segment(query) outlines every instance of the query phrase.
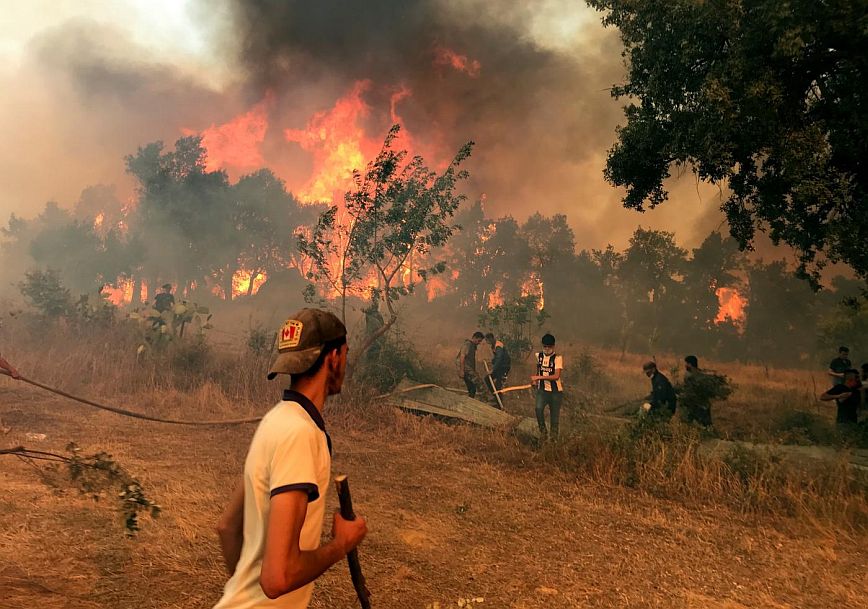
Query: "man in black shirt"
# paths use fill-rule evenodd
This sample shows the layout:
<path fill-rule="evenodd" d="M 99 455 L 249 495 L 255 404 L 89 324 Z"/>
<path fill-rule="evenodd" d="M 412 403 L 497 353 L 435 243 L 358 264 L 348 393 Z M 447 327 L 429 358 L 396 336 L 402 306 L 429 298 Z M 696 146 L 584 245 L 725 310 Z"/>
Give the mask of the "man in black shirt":
<path fill-rule="evenodd" d="M 650 361 L 643 364 L 643 370 L 647 376 L 651 379 L 651 393 L 647 397 L 645 402 L 649 405 L 645 409 L 652 415 L 658 417 L 668 419 L 674 414 L 676 406 L 676 397 L 675 392 L 671 383 L 667 377 L 657 370 L 656 362 Z"/>
<path fill-rule="evenodd" d="M 175 299 L 172 293 L 172 285 L 167 283 L 162 286 L 163 291 L 155 296 L 154 307 L 160 313 L 173 309 L 175 303 Z"/>
<path fill-rule="evenodd" d="M 844 372 L 852 368 L 851 362 L 849 359 L 849 349 L 845 346 L 840 346 L 838 357 L 831 361 L 828 373 L 832 378 L 834 385 L 839 385 L 843 383 L 844 376 Z"/>
<path fill-rule="evenodd" d="M 821 396 L 819 400 L 826 401 L 837 400 L 837 406 L 836 423 L 840 425 L 856 424 L 858 417 L 858 410 L 861 403 L 861 389 L 862 385 L 859 379 L 859 372 L 854 369 L 849 369 L 844 372 L 843 384 L 835 385 Z"/>

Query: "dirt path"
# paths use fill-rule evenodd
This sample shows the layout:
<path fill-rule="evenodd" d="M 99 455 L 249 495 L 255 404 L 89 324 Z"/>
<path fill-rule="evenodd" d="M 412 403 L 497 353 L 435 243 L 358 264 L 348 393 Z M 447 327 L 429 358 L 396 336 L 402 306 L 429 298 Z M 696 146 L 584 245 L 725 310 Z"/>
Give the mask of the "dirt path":
<path fill-rule="evenodd" d="M 868 606 L 868 544 L 838 531 L 809 528 L 788 522 L 749 522 L 725 510 L 695 510 L 628 491 L 580 484 L 541 465 L 531 451 L 480 429 L 449 426 L 396 413 L 377 421 L 340 412 L 327 418 L 335 443 L 334 471 L 350 474 L 358 510 L 369 518 L 371 532 L 362 549 L 362 559 L 376 608 L 451 607 L 461 599 L 485 599 L 472 607 L 557 608 L 563 607 L 858 608 Z M 108 501 L 96 503 L 66 487 L 54 488 L 43 483 L 30 465 L 7 457 L 0 466 L 0 608 L 38 607 L 210 607 L 218 597 L 223 578 L 212 528 L 241 466 L 252 426 L 217 431 L 167 428 L 8 391 L 0 394 L 0 416 L 12 431 L 0 437 L 3 446 L 24 443 L 41 450 L 61 450 L 69 439 L 92 451 L 107 450 L 132 471 L 165 510 L 160 520 L 144 522 L 138 538 L 126 540 Z M 319 580 L 313 607 L 336 609 L 356 607 L 345 565 L 339 565 Z M 27 441 L 26 432 L 46 433 L 44 441 Z"/>

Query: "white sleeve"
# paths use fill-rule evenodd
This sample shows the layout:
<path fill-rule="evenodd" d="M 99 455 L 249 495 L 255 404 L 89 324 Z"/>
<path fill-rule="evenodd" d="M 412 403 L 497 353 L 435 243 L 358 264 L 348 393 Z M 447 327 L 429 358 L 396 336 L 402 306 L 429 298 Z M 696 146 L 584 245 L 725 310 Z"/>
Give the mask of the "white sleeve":
<path fill-rule="evenodd" d="M 318 450 L 317 439 L 314 434 L 302 429 L 293 429 L 278 442 L 272 455 L 269 472 L 269 490 L 272 497 L 280 493 L 299 490 L 307 493 L 309 502 L 314 501 L 320 497 L 320 490 L 317 485 L 315 458 Z"/>

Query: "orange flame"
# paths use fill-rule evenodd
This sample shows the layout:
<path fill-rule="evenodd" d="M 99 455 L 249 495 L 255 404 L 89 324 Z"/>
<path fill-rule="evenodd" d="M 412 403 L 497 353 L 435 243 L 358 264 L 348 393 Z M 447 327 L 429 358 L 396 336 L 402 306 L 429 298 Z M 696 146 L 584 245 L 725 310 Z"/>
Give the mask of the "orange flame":
<path fill-rule="evenodd" d="M 716 294 L 719 302 L 719 308 L 718 313 L 714 321 L 717 325 L 728 321 L 737 325 L 743 324 L 745 317 L 745 310 L 747 303 L 746 299 L 734 288 L 722 287 L 716 290 Z"/>
<path fill-rule="evenodd" d="M 470 59 L 465 55 L 461 55 L 450 49 L 443 47 L 436 47 L 434 50 L 434 66 L 447 66 L 466 74 L 472 78 L 477 78 L 481 70 L 481 64 L 478 60 Z"/>
<path fill-rule="evenodd" d="M 356 169 L 363 170 L 367 160 L 375 154 L 378 146 L 377 142 L 368 138 L 359 122 L 369 114 L 370 108 L 361 96 L 371 88 L 371 80 L 356 81 L 350 93 L 337 101 L 332 109 L 315 113 L 304 129 L 285 129 L 284 134 L 286 141 L 295 142 L 313 155 L 315 169 L 311 177 L 298 193 L 301 198 L 310 201 L 340 201 L 342 193 L 351 185 L 352 171 Z"/>
<path fill-rule="evenodd" d="M 240 296 L 249 294 L 255 295 L 268 278 L 265 272 L 258 273 L 254 276 L 253 272 L 245 269 L 240 269 L 234 273 L 232 280 L 232 299 L 236 298 Z"/>
<path fill-rule="evenodd" d="M 536 306 L 537 310 L 543 310 L 545 301 L 544 296 L 544 286 L 542 280 L 537 273 L 534 273 L 523 282 L 520 290 L 521 296 L 537 296 L 537 301 Z"/>
<path fill-rule="evenodd" d="M 101 293 L 108 301 L 117 306 L 122 306 L 132 302 L 134 289 L 134 281 L 131 279 L 119 278 L 112 284 L 106 284 L 101 288 Z"/>
<path fill-rule="evenodd" d="M 212 125 L 201 132 L 202 144 L 207 151 L 206 170 L 211 171 L 228 168 L 247 170 L 263 167 L 265 163 L 260 150 L 268 127 L 268 114 L 274 97 L 268 93 L 265 98 L 248 111 L 221 125 Z M 184 135 L 193 135 L 195 131 L 183 129 Z"/>

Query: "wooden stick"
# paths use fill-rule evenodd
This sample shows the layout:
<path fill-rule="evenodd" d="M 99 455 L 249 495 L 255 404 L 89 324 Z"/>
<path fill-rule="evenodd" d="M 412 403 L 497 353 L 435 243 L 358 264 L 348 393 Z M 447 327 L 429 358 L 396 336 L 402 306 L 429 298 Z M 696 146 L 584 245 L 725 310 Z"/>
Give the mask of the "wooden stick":
<path fill-rule="evenodd" d="M 365 579 L 362 573 L 357 549 L 353 549 L 347 554 L 347 559 L 353 585 L 357 594 L 362 609 L 371 609 L 370 597 L 370 593 L 366 586 Z M 340 475 L 335 478 L 335 483 L 339 500 L 341 517 L 349 521 L 355 520 L 355 514 L 353 509 L 351 496 L 346 475 Z"/>
<path fill-rule="evenodd" d="M 495 386 L 494 379 L 492 375 L 487 361 L 483 360 L 483 363 L 487 373 L 487 377 L 489 381 L 490 385 L 490 389 L 495 397 L 500 409 L 501 410 L 505 410 L 500 396 L 498 391 Z"/>
<path fill-rule="evenodd" d="M 530 389 L 534 386 L 531 384 L 524 385 L 507 387 L 495 392 L 499 394 L 525 389 Z"/>

